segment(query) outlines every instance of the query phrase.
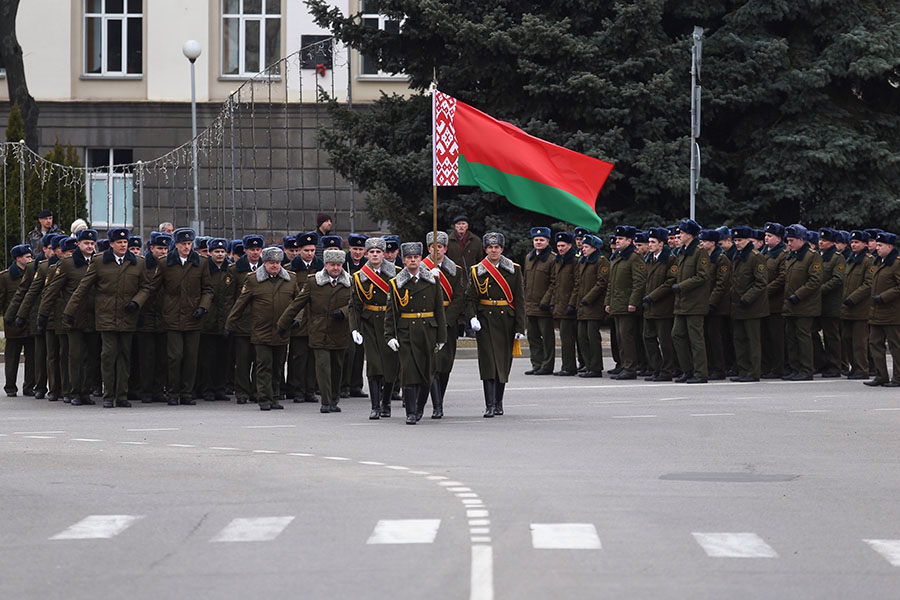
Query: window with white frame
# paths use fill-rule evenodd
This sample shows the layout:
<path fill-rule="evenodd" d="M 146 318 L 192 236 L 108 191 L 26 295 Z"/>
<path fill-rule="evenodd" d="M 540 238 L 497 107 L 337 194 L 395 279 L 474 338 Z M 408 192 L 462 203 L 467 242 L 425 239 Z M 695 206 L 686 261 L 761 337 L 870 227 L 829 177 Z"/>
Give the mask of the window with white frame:
<path fill-rule="evenodd" d="M 361 22 L 363 26 L 381 30 L 393 34 L 400 34 L 401 21 L 389 18 L 375 10 L 371 3 L 364 0 L 360 0 L 360 4 Z M 405 76 L 401 74 L 396 75 L 379 70 L 378 65 L 377 58 L 371 55 L 360 54 L 360 73 L 361 77 L 381 78 L 390 77 L 395 77 L 404 78 Z M 370 5 L 367 10 L 367 4 Z"/>
<path fill-rule="evenodd" d="M 85 75 L 108 76 L 138 76 L 142 75 L 143 49 L 142 0 L 84 0 L 85 11 L 84 16 L 84 71 Z"/>
<path fill-rule="evenodd" d="M 116 226 L 132 227 L 133 223 L 133 174 L 130 167 L 133 162 L 133 151 L 129 149 L 89 148 L 87 151 L 86 164 L 89 169 L 88 200 L 88 212 L 92 226 L 96 228 L 108 228 Z"/>
<path fill-rule="evenodd" d="M 269 64 L 281 59 L 281 8 L 282 0 L 221 0 L 223 12 L 222 31 L 222 76 L 252 76 L 264 70 Z M 279 75 L 281 70 L 277 66 L 268 74 Z"/>

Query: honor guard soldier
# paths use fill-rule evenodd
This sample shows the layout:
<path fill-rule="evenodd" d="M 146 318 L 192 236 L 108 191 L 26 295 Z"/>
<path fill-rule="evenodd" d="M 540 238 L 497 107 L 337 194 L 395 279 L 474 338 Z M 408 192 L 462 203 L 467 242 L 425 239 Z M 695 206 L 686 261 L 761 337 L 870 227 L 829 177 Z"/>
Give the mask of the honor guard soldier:
<path fill-rule="evenodd" d="M 479 375 L 483 382 L 486 409 L 483 416 L 489 418 L 503 414 L 503 397 L 512 364 L 514 341 L 524 338 L 525 322 L 523 277 L 520 266 L 504 256 L 505 238 L 500 232 L 490 232 L 485 234 L 482 241 L 487 256 L 469 270 L 469 282 L 465 290 L 466 316 L 472 329 L 476 332 Z"/>
<path fill-rule="evenodd" d="M 225 327 L 225 333 L 236 325 L 242 314 L 248 311 L 251 315 L 251 339 L 255 355 L 257 396 L 260 410 L 284 409 L 275 394 L 275 379 L 281 377 L 276 372 L 283 370 L 288 342 L 287 331 L 277 327 L 278 320 L 288 307 L 300 294 L 296 275 L 286 270 L 282 265 L 285 253 L 277 247 L 267 247 L 260 253 L 263 266 L 245 279 L 239 296 L 228 316 Z"/>
<path fill-rule="evenodd" d="M 764 257 L 753 247 L 753 230 L 748 227 L 736 227 L 731 231 L 736 251 L 732 265 L 730 298 L 731 308 L 731 322 L 733 334 L 737 375 L 730 381 L 741 382 L 759 381 L 760 376 L 761 353 L 760 320 L 768 314 L 769 306 L 767 291 L 767 271 Z"/>
<path fill-rule="evenodd" d="M 252 316 L 250 312 L 244 312 L 241 317 L 230 330 L 230 338 L 234 353 L 234 388 L 237 404 L 245 404 L 252 399 L 256 401 L 255 372 L 252 344 L 250 340 L 252 325 Z M 265 242 L 263 236 L 255 234 L 243 236 L 242 243 L 244 254 L 229 270 L 233 283 L 234 302 L 236 302 L 246 280 L 258 269 L 262 267 L 260 259 Z"/>
<path fill-rule="evenodd" d="M 205 401 L 227 401 L 228 397 L 225 393 L 225 378 L 222 372 L 224 365 L 222 348 L 227 348 L 227 342 L 224 333 L 227 317 L 233 305 L 235 283 L 229 271 L 229 266 L 226 260 L 228 241 L 223 238 L 210 238 L 207 243 L 208 254 L 207 261 L 212 289 L 212 300 L 209 311 L 203 318 L 200 346 L 200 358 L 197 388 Z"/>
<path fill-rule="evenodd" d="M 443 303 L 443 293 L 434 275 L 420 264 L 424 248 L 420 242 L 408 242 L 401 245 L 401 252 L 405 266 L 391 281 L 391 298 L 388 303 L 383 335 L 391 349 L 399 354 L 401 386 L 406 415 L 406 424 L 414 425 L 422 418 L 434 375 L 436 357 L 446 342 L 447 331 Z"/>
<path fill-rule="evenodd" d="M 168 405 L 194 405 L 193 393 L 195 385 L 202 320 L 211 305 L 213 293 L 208 266 L 193 249 L 194 229 L 181 228 L 174 231 L 175 251 L 168 254 L 165 261 L 158 261 L 154 284 L 154 292 L 162 296 L 161 314 L 167 333 L 168 379 Z"/>
<path fill-rule="evenodd" d="M 822 330 L 823 342 L 822 365 L 821 369 L 823 378 L 837 378 L 841 376 L 841 348 L 840 317 L 843 298 L 843 284 L 846 262 L 843 255 L 839 253 L 836 244 L 843 238 L 839 232 L 831 228 L 822 228 L 819 232 L 818 246 L 822 257 L 822 283 L 821 287 L 822 301 L 821 315 L 818 319 L 818 330 Z"/>
<path fill-rule="evenodd" d="M 37 321 L 40 296 L 45 285 L 48 269 L 58 261 L 52 246 L 52 240 L 59 234 L 53 233 L 47 233 L 41 241 L 43 259 L 39 262 L 35 261 L 30 262 L 26 268 L 25 280 L 31 272 L 31 277 L 25 290 L 20 287 L 14 300 L 17 305 L 14 321 L 17 327 L 24 328 L 27 324 L 35 334 L 34 339 L 35 375 L 35 399 L 42 399 L 55 389 L 55 393 L 52 399 L 56 400 L 59 394 L 58 383 L 58 373 L 50 374 L 49 370 L 48 341 L 49 333 L 37 333 Z M 58 356 L 56 362 L 56 368 L 58 372 Z"/>
<path fill-rule="evenodd" d="M 575 272 L 576 254 L 573 235 L 568 232 L 559 232 L 553 237 L 558 254 L 554 257 L 551 278 L 551 285 L 547 295 L 554 319 L 558 320 L 561 354 L 561 369 L 553 374 L 557 376 L 573 376 L 577 374 L 576 340 L 577 334 L 577 303 L 574 292 L 575 284 Z"/>
<path fill-rule="evenodd" d="M 426 236 L 426 244 L 429 255 L 423 258 L 422 263 L 435 276 L 442 291 L 447 337 L 444 347 L 438 352 L 435 363 L 435 373 L 431 388 L 433 410 L 432 419 L 439 419 L 443 417 L 443 401 L 456 355 L 458 331 L 456 324 L 464 307 L 463 281 L 465 274 L 445 253 L 449 242 L 449 236 L 444 232 L 438 232 L 437 244 L 433 244 L 434 232 L 429 232 Z"/>
<path fill-rule="evenodd" d="M 34 340 L 33 335 L 26 322 L 23 327 L 16 327 L 14 312 L 10 310 L 17 291 L 24 279 L 26 269 L 32 260 L 32 250 L 28 244 L 21 244 L 13 247 L 10 252 L 13 261 L 8 268 L 0 273 L 0 310 L 4 315 L 4 331 L 6 343 L 4 355 L 6 380 L 4 387 L 8 397 L 15 397 L 17 393 L 17 376 L 20 356 L 24 351 L 25 371 L 25 379 L 23 383 L 23 395 L 33 395 L 35 377 L 34 372 Z"/>
<path fill-rule="evenodd" d="M 703 324 L 705 315 L 709 312 L 709 301 L 713 278 L 707 251 L 700 247 L 696 237 L 700 232 L 700 226 L 693 219 L 686 219 L 679 224 L 681 247 L 676 262 L 676 280 L 672 287 L 675 297 L 673 330 L 672 335 L 677 357 L 682 374 L 676 381 L 683 383 L 706 383 L 708 379 L 706 348 Z"/>
<path fill-rule="evenodd" d="M 62 234 L 57 234 L 51 240 L 51 246 L 53 253 L 49 261 L 43 286 L 33 292 L 30 288 L 23 306 L 33 302 L 38 308 L 38 312 L 36 334 L 45 334 L 47 342 L 48 384 L 49 382 L 48 401 L 55 401 L 62 397 L 66 402 L 70 401 L 68 394 L 70 387 L 68 364 L 68 339 L 63 331 L 59 318 L 61 312 L 57 313 L 55 303 L 48 308 L 49 314 L 42 317 L 40 311 L 46 289 L 56 274 L 59 261 L 63 258 L 70 256 L 77 243 L 74 239 Z"/>
<path fill-rule="evenodd" d="M 812 380 L 813 370 L 812 324 L 814 318 L 819 316 L 821 312 L 822 259 L 818 254 L 810 249 L 806 228 L 798 223 L 785 228 L 785 235 L 790 253 L 785 262 L 785 274 L 784 297 L 782 312 L 785 322 L 785 337 L 787 354 L 791 372 L 781 379 L 792 381 Z"/>
<path fill-rule="evenodd" d="M 606 313 L 612 316 L 616 334 L 621 371 L 612 378 L 620 380 L 631 380 L 636 379 L 638 360 L 635 340 L 638 333 L 638 308 L 644 295 L 646 279 L 646 266 L 642 258 L 636 253 L 633 241 L 636 231 L 633 226 L 616 226 L 616 252 L 611 261 L 610 268 L 609 283 L 604 304 Z"/>
<path fill-rule="evenodd" d="M 868 339 L 868 321 L 872 307 L 872 282 L 875 270 L 873 263 L 874 259 L 867 252 L 869 235 L 864 231 L 854 229 L 850 234 L 850 246 L 852 253 L 846 264 L 846 272 L 843 283 L 841 315 L 842 341 L 843 353 L 849 363 L 848 380 L 863 380 L 869 378 Z"/>
<path fill-rule="evenodd" d="M 352 293 L 350 276 L 343 268 L 345 257 L 344 252 L 338 248 L 330 247 L 323 251 L 324 268 L 308 281 L 297 297 L 288 307 L 277 323 L 284 330 L 300 327 L 301 309 L 307 308 L 305 317 L 309 331 L 309 346 L 314 350 L 316 375 L 321 396 L 320 413 L 339 412 L 340 388 L 343 358 L 350 335 L 348 315 L 350 298 Z"/>
<path fill-rule="evenodd" d="M 603 366 L 602 349 L 602 338 L 600 327 L 605 316 L 604 303 L 609 275 L 609 262 L 601 251 L 603 244 L 601 237 L 587 234 L 582 237 L 581 255 L 575 267 L 575 298 L 577 302 L 577 335 L 586 363 L 584 372 L 579 373 L 579 377 L 587 378 L 602 377 Z"/>
<path fill-rule="evenodd" d="M 550 289 L 555 253 L 550 247 L 551 231 L 549 227 L 535 227 L 531 229 L 533 248 L 526 258 L 524 267 L 525 291 L 525 307 L 528 343 L 530 352 L 531 369 L 525 372 L 526 375 L 549 375 L 553 373 L 555 358 L 555 334 L 553 317 L 550 305 Z"/>
<path fill-rule="evenodd" d="M 649 367 L 653 373 L 644 380 L 651 381 L 671 381 L 676 368 L 676 359 L 672 337 L 674 302 L 674 295 L 671 289 L 675 281 L 675 255 L 666 243 L 668 233 L 665 228 L 650 228 L 649 233 L 649 251 L 645 259 L 647 271 L 643 302 L 644 308 L 643 314 L 644 324 L 643 328 L 644 344 Z"/>
<path fill-rule="evenodd" d="M 145 302 L 137 320 L 137 334 L 139 383 L 137 387 L 142 403 L 166 402 L 165 393 L 168 369 L 166 328 L 162 316 L 162 297 L 157 291 Z M 169 248 L 173 241 L 172 235 L 160 232 L 151 232 L 148 251 L 143 255 L 148 273 L 155 273 L 160 262 L 165 262 Z"/>
<path fill-rule="evenodd" d="M 305 402 L 314 403 L 318 401 L 315 396 L 316 384 L 316 375 L 314 353 L 309 344 L 307 309 L 301 309 L 298 319 L 300 326 L 290 330 L 290 345 L 288 358 L 287 383 L 288 396 L 292 396 L 295 403 Z M 300 252 L 291 263 L 291 270 L 298 276 L 298 286 L 301 290 L 325 265 L 316 255 L 317 234 L 309 232 L 295 235 Z"/>
<path fill-rule="evenodd" d="M 109 248 L 93 260 L 67 304 L 64 313 L 64 318 L 75 319 L 80 305 L 92 300 L 94 304 L 95 328 L 102 338 L 101 364 L 102 378 L 104 382 L 103 408 L 131 407 L 128 396 L 133 335 L 137 325 L 138 312 L 150 295 L 151 278 L 146 269 L 144 260 L 128 251 L 129 230 L 125 228 L 113 228 L 108 231 Z"/>
<path fill-rule="evenodd" d="M 363 398 L 367 396 L 363 389 L 363 378 L 364 346 L 349 342 L 344 362 L 343 377 L 341 388 L 341 397 Z M 346 254 L 344 267 L 352 278 L 366 262 L 365 253 L 365 243 L 369 236 L 362 234 L 349 234 L 348 239 L 349 249 Z"/>
<path fill-rule="evenodd" d="M 371 403 L 370 420 L 391 416 L 391 399 L 399 368 L 397 355 L 388 346 L 384 334 L 384 322 L 391 293 L 390 280 L 397 274 L 394 264 L 384 259 L 385 240 L 375 236 L 365 240 L 367 262 L 353 275 L 349 314 L 352 338 L 355 344 L 365 346 L 366 372 Z"/>
<path fill-rule="evenodd" d="M 726 368 L 726 350 L 727 332 L 731 301 L 730 283 L 731 273 L 730 261 L 718 243 L 721 238 L 718 230 L 701 230 L 699 236 L 700 246 L 709 253 L 711 280 L 711 291 L 708 301 L 708 312 L 705 318 L 704 329 L 706 338 L 707 360 L 710 380 L 725 380 Z"/>
<path fill-rule="evenodd" d="M 863 383 L 869 386 L 900 387 L 900 259 L 898 261 L 897 234 L 881 231 L 876 238 L 876 258 L 874 264 L 875 269 L 872 279 L 872 309 L 869 321 L 869 345 L 876 377 Z M 889 377 L 886 360 L 885 343 L 889 346 L 893 363 L 893 377 Z"/>
<path fill-rule="evenodd" d="M 768 222 L 764 225 L 765 249 L 762 254 L 766 260 L 767 276 L 767 292 L 769 300 L 769 316 L 763 318 L 761 325 L 761 337 L 764 350 L 761 357 L 762 379 L 779 379 L 784 375 L 785 357 L 785 335 L 782 308 L 784 301 L 785 263 L 789 251 L 784 243 L 784 226 L 778 223 Z"/>

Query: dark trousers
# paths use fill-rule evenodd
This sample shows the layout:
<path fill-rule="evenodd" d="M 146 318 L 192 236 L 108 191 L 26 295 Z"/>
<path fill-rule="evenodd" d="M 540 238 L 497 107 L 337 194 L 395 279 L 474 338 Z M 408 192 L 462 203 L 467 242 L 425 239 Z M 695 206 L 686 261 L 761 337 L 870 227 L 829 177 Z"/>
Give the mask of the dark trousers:
<path fill-rule="evenodd" d="M 695 377 L 708 378 L 706 350 L 704 331 L 704 317 L 700 315 L 674 315 L 672 338 L 676 353 L 677 360 L 682 373 L 693 373 Z"/>
<path fill-rule="evenodd" d="M 555 331 L 552 317 L 527 316 L 527 337 L 532 368 L 553 371 L 555 360 Z"/>
<path fill-rule="evenodd" d="M 889 347 L 893 365 L 893 381 L 900 382 L 900 325 L 893 324 L 885 325 L 869 324 L 869 345 L 873 361 L 873 365 L 875 372 L 875 379 L 882 382 L 886 382 L 890 379 L 887 368 L 885 343 Z"/>
<path fill-rule="evenodd" d="M 334 350 L 314 348 L 316 378 L 320 392 L 322 405 L 337 405 L 340 398 L 339 392 L 343 366 L 344 349 Z"/>
<path fill-rule="evenodd" d="M 314 352 L 309 347 L 309 336 L 304 336 L 291 337 L 288 361 L 288 376 L 287 384 L 290 391 L 297 397 L 314 396 L 316 387 L 316 376 Z"/>
<path fill-rule="evenodd" d="M 224 336 L 218 334 L 202 333 L 200 341 L 200 354 L 198 372 L 197 388 L 204 398 L 219 396 L 223 397 L 225 393 L 226 378 L 222 370 L 223 364 L 221 350 L 227 347 Z"/>
<path fill-rule="evenodd" d="M 251 342 L 249 336 L 238 335 L 231 336 L 234 342 L 235 360 L 234 385 L 236 399 L 256 399 L 254 354 Z"/>
<path fill-rule="evenodd" d="M 638 318 L 636 314 L 623 314 L 613 316 L 619 355 L 620 360 L 619 365 L 623 368 L 623 373 L 632 374 L 636 374 L 638 357 L 636 344 L 637 330 L 637 320 Z"/>
<path fill-rule="evenodd" d="M 559 319 L 559 332 L 561 352 L 561 371 L 576 372 L 577 370 L 576 347 L 577 323 L 576 319 Z"/>
<path fill-rule="evenodd" d="M 256 387 L 259 405 L 264 406 L 271 404 L 275 399 L 275 378 L 280 377 L 284 370 L 285 358 L 287 350 L 287 345 L 274 345 L 253 344 L 256 366 Z"/>
<path fill-rule="evenodd" d="M 761 326 L 760 319 L 731 319 L 736 365 L 738 373 L 741 377 L 759 378 L 761 366 Z"/>
<path fill-rule="evenodd" d="M 761 332 L 762 346 L 765 350 L 761 356 L 761 369 L 763 373 L 773 373 L 777 375 L 783 375 L 785 359 L 784 351 L 785 345 L 785 327 L 783 318 L 781 314 L 771 314 L 761 320 Z"/>
<path fill-rule="evenodd" d="M 353 390 L 362 390 L 363 384 L 364 346 L 355 344 L 351 339 L 345 352 L 344 363 L 344 367 L 342 375 L 342 389 L 346 391 Z"/>
<path fill-rule="evenodd" d="M 101 369 L 104 386 L 103 401 L 123 401 L 127 400 L 129 380 L 131 369 L 131 355 L 133 336 L 133 332 L 117 332 L 105 331 L 100 333 L 102 342 L 101 359 Z"/>
<path fill-rule="evenodd" d="M 170 398 L 192 399 L 198 364 L 200 335 L 200 331 L 167 331 L 166 335 L 168 363 L 168 385 Z"/>
<path fill-rule="evenodd" d="M 600 329 L 601 320 L 577 320 L 578 339 L 579 345 L 584 354 L 585 366 L 587 371 L 596 372 L 602 372 L 603 368 L 602 341 L 602 335 Z"/>
<path fill-rule="evenodd" d="M 98 333 L 72 330 L 68 332 L 68 344 L 69 374 L 72 397 L 90 396 L 94 383 L 94 373 L 98 368 L 100 349 L 100 337 Z"/>
<path fill-rule="evenodd" d="M 784 316 L 785 328 L 785 340 L 787 348 L 787 356 L 791 372 L 809 376 L 813 376 L 813 368 L 812 317 L 798 317 Z"/>
<path fill-rule="evenodd" d="M 726 358 L 724 346 L 725 333 L 725 329 L 727 325 L 727 317 L 723 315 L 709 315 L 705 317 L 705 327 L 704 325 L 707 356 L 707 361 L 709 373 L 724 376 L 726 369 Z"/>
<path fill-rule="evenodd" d="M 167 383 L 168 370 L 167 347 L 167 334 L 163 332 L 140 332 L 136 334 L 139 347 L 138 357 L 139 361 L 139 388 L 142 399 L 153 398 L 162 399 Z"/>
<path fill-rule="evenodd" d="M 55 331 L 51 330 L 47 330 L 44 335 L 45 339 L 47 371 L 48 394 L 54 394 L 57 398 L 62 394 L 62 390 L 60 366 L 60 340 Z"/>
<path fill-rule="evenodd" d="M 849 364 L 850 374 L 859 374 L 868 375 L 869 371 L 868 348 L 868 323 L 864 320 L 846 320 L 841 322 L 842 340 L 844 348 L 845 358 Z"/>
<path fill-rule="evenodd" d="M 34 388 L 36 393 L 41 392 L 46 393 L 48 389 L 47 341 L 46 335 L 42 334 L 33 336 L 34 352 Z"/>
<path fill-rule="evenodd" d="M 841 364 L 841 342 L 840 319 L 829 317 L 819 317 L 818 322 L 822 333 L 823 343 L 823 348 L 821 368 L 823 373 L 836 374 L 840 372 Z"/>
<path fill-rule="evenodd" d="M 19 338 L 6 338 L 5 355 L 5 373 L 6 379 L 4 389 L 9 394 L 15 394 L 17 390 L 17 377 L 20 358 L 24 352 L 25 372 L 25 378 L 23 384 L 23 392 L 33 390 L 35 385 L 34 364 L 34 338 L 30 336 Z"/>
<path fill-rule="evenodd" d="M 643 332 L 644 346 L 649 368 L 655 376 L 670 377 L 675 372 L 676 362 L 674 345 L 672 340 L 673 318 L 648 318 L 644 318 Z"/>

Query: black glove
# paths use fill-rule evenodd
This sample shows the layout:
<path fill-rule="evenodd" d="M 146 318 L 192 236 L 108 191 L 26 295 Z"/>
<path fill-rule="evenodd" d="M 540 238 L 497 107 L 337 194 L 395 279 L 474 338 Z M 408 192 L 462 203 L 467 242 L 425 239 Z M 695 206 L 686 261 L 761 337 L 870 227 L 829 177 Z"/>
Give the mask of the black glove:
<path fill-rule="evenodd" d="M 457 337 L 464 337 L 465 335 L 465 325 L 461 323 L 457 325 Z"/>
<path fill-rule="evenodd" d="M 652 300 L 650 296 L 644 296 L 642 299 L 642 303 L 647 304 L 649 304 L 648 305 L 652 303 Z"/>
<path fill-rule="evenodd" d="M 882 295 L 874 295 L 873 298 L 873 302 L 876 304 L 880 305 L 884 304 L 884 302 L 881 296 Z"/>
<path fill-rule="evenodd" d="M 539 309 L 542 311 L 548 312 L 552 310 L 550 306 L 542 303 L 540 304 L 539 305 Z"/>
<path fill-rule="evenodd" d="M 579 304 L 584 307 L 588 306 L 588 304 L 585 300 L 581 300 Z"/>
<path fill-rule="evenodd" d="M 291 329 L 297 329 L 301 326 L 300 325 L 299 321 L 294 320 L 291 324 Z"/>
<path fill-rule="evenodd" d="M 74 325 L 76 320 L 74 316 L 67 314 L 63 314 L 62 319 L 64 323 L 70 325 L 70 326 Z"/>
<path fill-rule="evenodd" d="M 129 313 L 133 313 L 137 311 L 139 307 L 137 303 L 134 301 L 130 301 L 125 305 L 124 310 Z"/>
<path fill-rule="evenodd" d="M 796 294 L 792 294 L 788 299 L 790 303 L 795 305 L 799 303 L 800 301 Z"/>
<path fill-rule="evenodd" d="M 137 319 L 137 327 L 143 327 L 145 324 L 145 319 L 144 315 L 139 315 Z"/>
<path fill-rule="evenodd" d="M 338 321 L 342 321 L 346 318 L 344 314 L 339 308 L 331 312 L 331 317 L 336 320 Z"/>
<path fill-rule="evenodd" d="M 14 321 L 15 328 L 22 329 L 24 328 L 26 324 L 26 320 L 24 318 L 20 317 L 16 317 Z"/>
<path fill-rule="evenodd" d="M 680 293 L 680 288 L 679 284 L 675 283 L 676 284 L 673 284 L 671 288 L 673 292 L 677 294 Z"/>
<path fill-rule="evenodd" d="M 223 330 L 222 336 L 224 339 L 228 339 L 232 332 L 230 330 L 224 329 L 226 330 Z"/>
<path fill-rule="evenodd" d="M 750 303 L 746 300 L 744 298 L 740 298 L 739 303 L 741 306 L 746 307 L 750 305 Z"/>
<path fill-rule="evenodd" d="M 566 309 L 566 315 L 569 316 L 573 316 L 577 314 L 577 310 L 575 306 L 573 305 L 568 305 Z"/>
<path fill-rule="evenodd" d="M 195 321 L 196 320 L 202 319 L 204 315 L 208 313 L 207 309 L 206 309 L 202 307 L 199 307 L 193 311 L 192 317 Z"/>
<path fill-rule="evenodd" d="M 556 305 L 550 305 L 549 310 L 550 312 L 554 312 L 555 306 Z"/>
<path fill-rule="evenodd" d="M 286 337 L 287 333 L 288 333 L 287 330 L 280 326 L 276 327 L 277 334 L 281 337 Z"/>
<path fill-rule="evenodd" d="M 854 306 L 854 302 L 848 297 L 848 298 L 844 300 L 843 304 L 848 307 L 850 307 Z"/>
<path fill-rule="evenodd" d="M 37 328 L 36 333 L 41 334 L 45 333 L 47 327 L 48 321 L 48 317 L 43 315 L 39 315 L 37 321 Z"/>

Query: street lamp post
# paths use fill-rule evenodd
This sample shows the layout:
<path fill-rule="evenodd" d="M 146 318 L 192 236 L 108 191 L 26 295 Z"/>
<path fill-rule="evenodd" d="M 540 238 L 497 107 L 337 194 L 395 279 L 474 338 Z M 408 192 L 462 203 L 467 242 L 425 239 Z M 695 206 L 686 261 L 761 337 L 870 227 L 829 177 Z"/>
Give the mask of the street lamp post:
<path fill-rule="evenodd" d="M 198 164 L 197 149 L 197 123 L 196 102 L 195 79 L 195 62 L 202 52 L 202 48 L 199 42 L 192 40 L 187 40 L 183 46 L 183 53 L 190 63 L 191 73 L 191 99 L 192 121 L 192 154 L 193 176 L 194 216 L 192 227 L 199 235 L 203 235 L 199 214 Z"/>

